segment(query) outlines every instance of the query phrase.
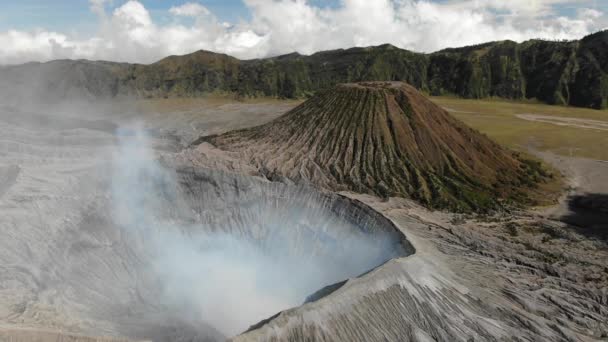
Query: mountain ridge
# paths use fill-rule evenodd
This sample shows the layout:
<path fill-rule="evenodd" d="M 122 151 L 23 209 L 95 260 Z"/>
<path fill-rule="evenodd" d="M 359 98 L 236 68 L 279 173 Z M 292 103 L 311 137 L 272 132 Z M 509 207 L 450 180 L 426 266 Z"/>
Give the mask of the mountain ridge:
<path fill-rule="evenodd" d="M 520 43 L 507 40 L 441 50 L 431 53 L 417 53 L 387 44 L 370 47 L 357 47 L 316 52 L 310 55 L 295 53 L 259 59 L 241 60 L 225 54 L 202 50 L 180 56 L 169 56 L 149 65 L 85 60 L 65 60 L 29 65 L 7 66 L 0 68 L 0 75 L 5 83 L 24 83 L 23 79 L 37 81 L 40 90 L 59 96 L 73 92 L 70 88 L 85 86 L 89 97 L 102 98 L 125 96 L 146 97 L 196 97 L 211 93 L 223 93 L 246 97 L 306 98 L 321 90 L 330 88 L 339 83 L 370 81 L 404 81 L 430 95 L 451 95 L 475 99 L 493 97 L 518 100 L 535 99 L 549 104 L 568 105 L 601 109 L 608 107 L 608 31 L 601 31 L 575 41 L 558 41 L 530 40 Z"/>

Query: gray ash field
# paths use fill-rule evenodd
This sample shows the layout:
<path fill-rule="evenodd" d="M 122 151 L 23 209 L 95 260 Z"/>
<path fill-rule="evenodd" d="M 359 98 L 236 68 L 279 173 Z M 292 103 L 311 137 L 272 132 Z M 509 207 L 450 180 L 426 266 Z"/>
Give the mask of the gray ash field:
<path fill-rule="evenodd" d="M 135 340 L 172 341 L 395 341 L 467 340 L 592 341 L 606 339 L 608 310 L 608 250 L 604 241 L 532 211 L 520 210 L 481 216 L 431 211 L 406 198 L 383 198 L 316 186 L 313 179 L 298 179 L 262 168 L 241 153 L 208 143 L 191 145 L 197 138 L 268 123 L 299 103 L 265 100 L 240 102 L 213 98 L 193 100 L 157 100 L 132 103 L 2 107 L 0 124 L 0 341 L 112 341 Z M 290 170 L 289 155 L 281 154 Z"/>

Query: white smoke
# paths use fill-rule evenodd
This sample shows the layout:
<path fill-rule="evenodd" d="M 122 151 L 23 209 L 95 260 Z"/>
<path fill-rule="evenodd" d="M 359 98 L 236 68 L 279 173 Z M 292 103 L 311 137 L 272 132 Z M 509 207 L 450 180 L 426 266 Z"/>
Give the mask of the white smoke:
<path fill-rule="evenodd" d="M 268 234 L 259 233 L 258 238 L 252 238 L 253 234 L 238 233 L 238 229 L 213 229 L 200 223 L 185 223 L 190 211 L 177 183 L 175 174 L 157 161 L 149 139 L 141 129 L 119 131 L 121 144 L 113 159 L 112 194 L 115 222 L 126 230 L 146 257 L 149 270 L 160 283 L 164 294 L 157 300 L 171 310 L 193 316 L 186 319 L 206 322 L 228 336 L 241 332 L 250 326 L 282 310 L 302 304 L 306 297 L 325 286 L 360 274 L 394 256 L 394 236 L 375 236 L 374 242 L 362 235 L 339 233 L 345 236 L 338 241 L 333 241 L 331 229 L 339 230 L 343 227 L 319 227 L 316 232 L 321 238 L 308 238 L 276 218 L 281 216 L 307 216 L 306 208 L 287 208 L 287 212 L 264 215 L 266 222 L 250 222 L 252 232 L 257 225 L 263 225 Z M 311 221 L 324 222 L 325 218 L 315 217 Z M 266 210 L 278 210 L 269 206 Z"/>

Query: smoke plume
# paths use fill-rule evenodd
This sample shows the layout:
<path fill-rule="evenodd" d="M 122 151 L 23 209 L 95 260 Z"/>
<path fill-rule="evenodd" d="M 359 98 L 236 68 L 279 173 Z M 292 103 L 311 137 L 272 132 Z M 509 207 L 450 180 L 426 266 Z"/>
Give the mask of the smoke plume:
<path fill-rule="evenodd" d="M 236 222 L 229 219 L 219 219 L 224 223 L 213 225 L 188 217 L 195 217 L 181 188 L 175 172 L 161 165 L 151 147 L 150 138 L 140 128 L 119 130 L 120 144 L 113 158 L 112 191 L 114 221 L 126 231 L 145 257 L 148 269 L 159 282 L 162 292 L 158 302 L 170 310 L 188 315 L 211 325 L 228 336 L 244 331 L 247 327 L 282 310 L 302 304 L 306 297 L 323 287 L 362 273 L 394 256 L 394 237 L 378 235 L 372 239 L 365 235 L 350 232 L 346 224 L 330 217 L 306 218 L 313 213 L 302 204 L 279 208 L 261 203 L 250 203 L 263 211 L 261 222 Z M 202 203 L 212 209 L 216 203 Z M 246 208 L 229 208 L 235 212 Z M 201 198 L 210 198 L 207 194 L 200 194 Z"/>

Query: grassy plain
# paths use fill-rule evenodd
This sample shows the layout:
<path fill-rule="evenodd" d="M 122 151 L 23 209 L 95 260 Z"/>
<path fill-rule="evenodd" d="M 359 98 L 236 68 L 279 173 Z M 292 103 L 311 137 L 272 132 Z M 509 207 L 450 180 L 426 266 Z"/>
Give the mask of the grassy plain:
<path fill-rule="evenodd" d="M 598 110 L 561 106 L 554 106 L 532 102 L 511 101 L 494 99 L 482 100 L 473 100 L 450 97 L 431 97 L 433 101 L 446 109 L 453 115 L 472 127 L 486 134 L 497 142 L 514 149 L 524 151 L 531 147 L 543 151 L 548 151 L 561 155 L 583 157 L 602 160 L 608 160 L 608 130 L 600 128 L 603 124 L 608 124 L 608 110 Z M 563 121 L 557 121 L 553 123 L 526 120 L 517 116 L 522 114 L 537 115 L 544 117 L 571 118 L 587 120 L 591 123 L 599 124 L 597 128 L 586 128 L 574 125 L 567 126 L 563 125 Z"/>

